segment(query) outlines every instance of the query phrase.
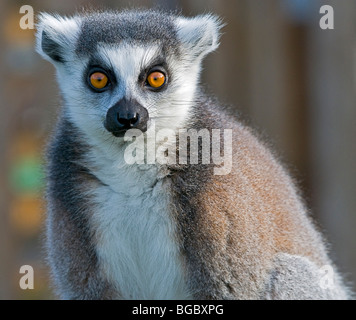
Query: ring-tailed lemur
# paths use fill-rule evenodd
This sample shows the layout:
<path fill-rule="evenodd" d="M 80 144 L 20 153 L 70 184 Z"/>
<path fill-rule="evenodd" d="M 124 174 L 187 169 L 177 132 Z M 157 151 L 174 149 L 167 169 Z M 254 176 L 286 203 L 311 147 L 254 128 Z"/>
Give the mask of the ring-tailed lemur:
<path fill-rule="evenodd" d="M 202 93 L 199 84 L 202 58 L 218 47 L 220 20 L 212 15 L 203 15 L 192 18 L 153 10 L 118 12 L 93 12 L 67 17 L 45 14 L 40 15 L 37 31 L 37 51 L 55 65 L 64 103 L 55 132 L 48 148 L 48 206 L 47 229 L 48 258 L 59 297 L 66 299 L 344 299 L 350 296 L 338 273 L 322 274 L 323 267 L 331 265 L 321 236 L 315 229 L 290 177 L 266 147 L 244 126 L 213 99 Z M 122 136 L 131 129 L 148 131 L 154 121 L 157 130 L 167 128 L 176 132 L 180 129 L 232 129 L 232 168 L 228 175 L 215 175 L 212 164 L 138 164 L 125 162 L 125 153 L 128 143 Z M 322 280 L 329 275 L 329 285 L 323 285 Z"/>

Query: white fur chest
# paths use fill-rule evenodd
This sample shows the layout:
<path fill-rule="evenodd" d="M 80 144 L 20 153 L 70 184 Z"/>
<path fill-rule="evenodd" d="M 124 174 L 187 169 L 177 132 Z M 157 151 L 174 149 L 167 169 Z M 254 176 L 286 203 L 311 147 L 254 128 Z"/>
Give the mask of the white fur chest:
<path fill-rule="evenodd" d="M 156 166 L 144 167 L 129 167 L 119 159 L 113 162 L 105 161 L 99 165 L 100 170 L 95 173 L 104 184 L 96 189 L 94 193 L 95 208 L 92 220 L 92 225 L 95 231 L 96 246 L 100 267 L 104 275 L 120 294 L 118 298 L 125 299 L 186 299 L 190 298 L 185 282 L 182 261 L 179 252 L 178 243 L 175 238 L 176 227 L 170 214 L 169 206 L 170 202 L 167 181 L 157 178 L 158 170 Z"/>

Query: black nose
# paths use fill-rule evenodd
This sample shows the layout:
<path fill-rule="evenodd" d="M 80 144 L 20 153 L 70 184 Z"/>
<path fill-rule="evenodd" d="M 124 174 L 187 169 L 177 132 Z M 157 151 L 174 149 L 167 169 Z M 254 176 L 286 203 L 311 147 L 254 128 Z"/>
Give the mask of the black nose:
<path fill-rule="evenodd" d="M 135 112 L 136 113 L 127 113 L 123 114 L 123 113 L 119 111 L 118 118 L 118 122 L 125 128 L 130 128 L 134 127 L 137 122 L 139 121 L 139 114 Z"/>
<path fill-rule="evenodd" d="M 105 121 L 104 125 L 106 129 L 114 135 L 118 137 L 123 136 L 128 129 L 138 129 L 144 132 L 147 130 L 147 123 L 149 118 L 147 109 L 140 105 L 137 101 L 133 100 L 122 99 L 108 110 Z"/>

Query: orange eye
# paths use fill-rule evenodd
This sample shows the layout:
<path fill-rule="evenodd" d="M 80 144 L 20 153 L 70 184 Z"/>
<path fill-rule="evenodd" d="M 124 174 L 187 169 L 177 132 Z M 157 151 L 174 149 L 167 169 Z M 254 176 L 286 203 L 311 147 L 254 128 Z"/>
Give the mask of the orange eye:
<path fill-rule="evenodd" d="M 155 72 L 150 73 L 147 78 L 147 81 L 150 86 L 154 88 L 158 88 L 162 86 L 165 82 L 166 77 L 165 76 L 162 72 L 157 71 L 153 71 Z"/>
<path fill-rule="evenodd" d="M 95 72 L 90 75 L 90 82 L 93 87 L 97 89 L 103 89 L 108 83 L 108 78 L 104 73 L 100 72 Z"/>

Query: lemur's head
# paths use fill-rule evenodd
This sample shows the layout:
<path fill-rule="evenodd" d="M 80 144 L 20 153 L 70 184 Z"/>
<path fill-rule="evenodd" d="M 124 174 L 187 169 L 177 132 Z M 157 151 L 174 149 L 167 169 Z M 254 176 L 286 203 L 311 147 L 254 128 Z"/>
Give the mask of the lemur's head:
<path fill-rule="evenodd" d="M 70 18 L 46 14 L 40 15 L 37 31 L 37 51 L 56 66 L 58 80 L 65 103 L 65 112 L 76 125 L 91 134 L 122 136 L 130 128 L 136 128 L 145 131 L 153 118 L 157 128 L 178 128 L 183 125 L 194 99 L 203 57 L 218 47 L 220 23 L 216 17 L 209 15 L 198 16 L 194 18 L 186 18 L 157 11 L 125 11 L 120 13 L 114 12 L 91 13 L 83 15 L 77 15 Z"/>

